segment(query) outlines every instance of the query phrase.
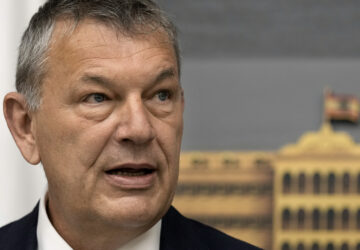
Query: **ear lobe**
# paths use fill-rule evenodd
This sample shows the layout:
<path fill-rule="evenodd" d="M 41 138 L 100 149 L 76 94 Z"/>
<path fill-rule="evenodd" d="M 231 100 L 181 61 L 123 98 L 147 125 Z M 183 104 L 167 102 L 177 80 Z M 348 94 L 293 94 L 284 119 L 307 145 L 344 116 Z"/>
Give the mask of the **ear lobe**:
<path fill-rule="evenodd" d="M 33 124 L 32 118 L 30 113 L 27 108 L 25 97 L 21 94 L 15 92 L 11 92 L 6 95 L 4 99 L 3 107 L 4 111 L 4 115 L 11 133 L 14 139 L 24 158 L 31 164 L 37 164 L 40 162 L 40 158 L 35 139 L 32 128 Z"/>

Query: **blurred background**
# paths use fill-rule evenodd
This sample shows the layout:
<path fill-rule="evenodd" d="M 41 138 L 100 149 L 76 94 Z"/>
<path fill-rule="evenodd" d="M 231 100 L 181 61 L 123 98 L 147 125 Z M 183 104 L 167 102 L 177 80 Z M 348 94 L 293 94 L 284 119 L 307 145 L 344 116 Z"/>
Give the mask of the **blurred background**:
<path fill-rule="evenodd" d="M 346 239 L 340 239 L 336 242 L 328 242 L 327 237 L 335 236 L 336 230 L 329 233 L 326 227 L 313 239 L 309 239 L 315 234 L 311 230 L 301 239 L 274 226 L 276 201 L 276 166 L 280 166 L 279 177 L 282 183 L 281 175 L 290 173 L 285 166 L 297 167 L 278 159 L 285 145 L 296 143 L 301 136 L 309 131 L 318 131 L 326 134 L 326 128 L 319 130 L 322 125 L 324 105 L 323 91 L 326 87 L 337 93 L 360 97 L 360 2 L 353 0 L 344 1 L 336 0 L 222 0 L 173 1 L 157 0 L 178 26 L 182 57 L 182 80 L 186 100 L 182 166 L 185 170 L 180 177 L 179 199 L 175 200 L 185 213 L 198 217 L 194 207 L 187 207 L 192 198 L 204 202 L 218 199 L 222 197 L 216 190 L 234 185 L 240 182 L 241 189 L 259 185 L 265 190 L 263 194 L 266 199 L 246 193 L 250 198 L 245 202 L 235 201 L 234 210 L 224 211 L 215 205 L 206 218 L 197 218 L 268 249 L 352 249 L 356 244 L 355 240 L 344 246 Z M 1 156 L 3 162 L 0 167 L 0 226 L 19 217 L 33 208 L 46 184 L 41 166 L 29 166 L 22 158 L 16 147 L 6 126 L 5 119 L 0 117 Z M 0 87 L 1 99 L 9 91 L 14 90 L 14 78 L 18 44 L 21 36 L 31 16 L 43 0 L 1 0 L 0 21 L 2 33 L 0 41 L 2 83 Z M 356 122 L 348 123 L 337 122 L 330 125 L 335 132 L 346 131 L 356 143 L 360 141 L 360 129 Z M 257 227 L 243 222 L 241 218 L 248 217 L 245 203 L 253 209 L 262 205 L 266 211 L 259 211 L 263 216 Z M 223 204 L 231 207 L 235 195 L 241 198 L 244 191 L 231 191 L 230 199 Z M 353 159 L 357 159 L 357 144 L 351 143 Z M 348 170 L 356 172 L 360 164 L 355 160 Z M 187 174 L 192 175 L 200 168 L 198 179 L 188 179 Z M 212 169 L 220 179 L 203 177 L 207 174 L 213 175 Z M 226 220 L 233 221 L 237 218 L 240 222 L 235 225 L 226 224 Z M 348 202 L 353 204 L 358 198 L 354 193 Z M 223 172 L 220 165 L 235 166 Z M 304 165 L 304 173 L 316 171 Z M 194 187 L 194 184 L 206 179 L 203 186 Z M 327 164 L 332 168 L 339 169 L 338 165 Z M 248 170 L 260 165 L 266 168 Z M 355 231 L 351 238 L 360 238 Z M 228 177 L 239 175 L 239 180 Z M 326 195 L 325 200 L 334 198 Z M 254 175 L 263 177 L 253 179 Z M 325 137 L 317 136 L 320 141 Z M 328 189 L 324 188 L 324 193 L 328 193 Z M 236 209 L 241 213 L 237 216 Z M 243 232 L 243 237 L 237 233 Z"/>

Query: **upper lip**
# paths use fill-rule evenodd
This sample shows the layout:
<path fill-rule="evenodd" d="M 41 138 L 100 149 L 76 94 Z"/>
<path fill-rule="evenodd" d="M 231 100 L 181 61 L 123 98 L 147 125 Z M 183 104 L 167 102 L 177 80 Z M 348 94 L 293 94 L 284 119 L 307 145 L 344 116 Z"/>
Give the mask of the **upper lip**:
<path fill-rule="evenodd" d="M 157 169 L 155 165 L 154 164 L 146 163 L 125 163 L 121 164 L 115 165 L 111 167 L 105 169 L 105 172 L 113 170 L 122 169 L 138 169 L 138 170 L 142 169 L 155 170 Z"/>

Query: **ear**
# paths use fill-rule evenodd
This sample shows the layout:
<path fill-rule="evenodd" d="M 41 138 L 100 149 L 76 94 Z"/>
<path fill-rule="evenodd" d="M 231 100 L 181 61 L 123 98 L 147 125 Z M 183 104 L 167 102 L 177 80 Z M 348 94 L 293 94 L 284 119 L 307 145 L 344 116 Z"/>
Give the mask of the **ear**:
<path fill-rule="evenodd" d="M 4 115 L 11 133 L 14 139 L 24 158 L 31 164 L 37 164 L 40 162 L 40 158 L 38 150 L 33 132 L 33 123 L 31 115 L 27 108 L 25 97 L 21 94 L 15 92 L 11 92 L 6 95 L 4 99 L 3 107 L 4 111 Z"/>

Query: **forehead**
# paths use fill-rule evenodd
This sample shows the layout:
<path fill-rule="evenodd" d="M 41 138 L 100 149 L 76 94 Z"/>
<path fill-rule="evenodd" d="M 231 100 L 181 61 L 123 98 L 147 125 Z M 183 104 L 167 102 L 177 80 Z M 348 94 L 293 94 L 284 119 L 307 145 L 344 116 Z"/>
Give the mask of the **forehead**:
<path fill-rule="evenodd" d="M 115 52 L 124 56 L 131 56 L 131 53 L 137 53 L 131 50 L 131 46 L 135 51 L 140 49 L 144 50 L 154 48 L 171 51 L 172 56 L 176 57 L 175 50 L 172 43 L 167 34 L 162 28 L 155 29 L 134 27 L 134 32 L 132 33 L 123 31 L 117 28 L 113 25 L 87 18 L 77 23 L 68 19 L 60 19 L 56 21 L 50 42 L 48 53 L 47 53 L 49 57 L 61 57 L 75 55 L 75 54 L 90 53 L 95 48 L 115 54 Z M 117 51 L 113 51 L 115 47 Z"/>

